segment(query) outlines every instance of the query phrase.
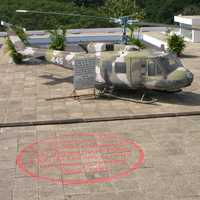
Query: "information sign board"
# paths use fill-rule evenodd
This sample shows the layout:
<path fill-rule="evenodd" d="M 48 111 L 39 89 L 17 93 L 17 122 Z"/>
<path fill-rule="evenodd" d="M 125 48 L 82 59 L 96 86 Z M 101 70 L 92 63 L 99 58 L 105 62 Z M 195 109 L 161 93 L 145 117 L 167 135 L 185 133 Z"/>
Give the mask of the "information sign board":
<path fill-rule="evenodd" d="M 93 88 L 95 87 L 96 77 L 96 57 L 92 56 L 94 57 L 90 57 L 84 58 L 85 57 L 80 58 L 76 58 L 74 61 L 74 80 L 73 82 L 75 91 L 76 90 L 80 90 Z"/>

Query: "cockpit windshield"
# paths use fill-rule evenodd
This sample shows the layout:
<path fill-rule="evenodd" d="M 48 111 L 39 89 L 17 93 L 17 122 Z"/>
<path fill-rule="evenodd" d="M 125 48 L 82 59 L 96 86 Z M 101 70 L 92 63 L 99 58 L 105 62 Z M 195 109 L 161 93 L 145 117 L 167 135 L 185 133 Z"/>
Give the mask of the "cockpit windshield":
<path fill-rule="evenodd" d="M 172 72 L 182 65 L 181 61 L 175 56 L 173 55 L 168 54 L 168 55 L 152 58 L 147 59 L 146 63 L 146 67 L 148 76 L 158 76 L 164 74 L 168 74 Z"/>
<path fill-rule="evenodd" d="M 176 56 L 169 54 L 169 55 L 161 57 L 158 58 L 158 62 L 159 62 L 161 67 L 162 67 L 166 74 L 168 74 L 172 72 L 178 68 L 179 67 L 183 66 L 181 62 Z"/>
<path fill-rule="evenodd" d="M 162 75 L 162 70 L 160 64 L 156 58 L 150 58 L 152 59 L 147 59 L 146 63 L 147 71 L 148 76 L 157 76 Z"/>

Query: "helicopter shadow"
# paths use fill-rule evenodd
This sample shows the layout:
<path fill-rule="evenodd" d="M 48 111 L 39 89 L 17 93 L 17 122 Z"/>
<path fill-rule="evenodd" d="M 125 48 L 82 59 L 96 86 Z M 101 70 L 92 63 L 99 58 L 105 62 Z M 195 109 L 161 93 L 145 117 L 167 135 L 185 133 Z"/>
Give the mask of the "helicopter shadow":
<path fill-rule="evenodd" d="M 25 59 L 24 59 L 22 63 L 26 65 L 44 65 L 48 63 L 42 58 L 27 58 Z"/>
<path fill-rule="evenodd" d="M 73 83 L 73 77 L 72 75 L 67 77 L 61 78 L 58 77 L 52 74 L 48 74 L 50 75 L 41 75 L 40 78 L 43 78 L 49 80 L 48 82 L 44 83 L 44 85 L 48 85 L 52 86 L 64 83 Z"/>
<path fill-rule="evenodd" d="M 199 58 L 199 56 L 186 54 L 183 54 L 179 57 L 182 58 Z"/>
<path fill-rule="evenodd" d="M 120 97 L 128 98 L 136 100 L 141 100 L 142 96 L 145 94 L 144 100 L 156 99 L 161 103 L 174 104 L 178 105 L 193 106 L 200 106 L 200 93 L 198 93 L 187 91 L 183 91 L 175 93 L 163 92 L 151 90 L 134 90 L 136 91 L 130 90 L 124 90 L 120 89 L 122 90 L 116 90 L 114 94 Z M 73 75 L 71 75 L 67 77 L 61 78 L 56 76 L 52 74 L 47 74 L 49 75 L 41 75 L 40 77 L 48 80 L 50 80 L 45 83 L 42 83 L 46 85 L 52 86 L 64 83 L 69 83 L 73 84 Z M 115 99 L 111 98 L 107 98 L 106 96 L 106 100 L 110 101 Z M 97 98 L 97 100 L 101 100 L 103 98 Z M 153 105 L 157 105 L 159 104 L 155 104 Z"/>
<path fill-rule="evenodd" d="M 196 93 L 188 91 L 183 91 L 175 93 L 160 92 L 156 91 L 149 91 L 148 94 L 153 98 L 155 98 L 159 100 L 157 101 L 161 103 L 174 104 L 178 105 L 193 106 L 200 106 L 200 93 Z"/>

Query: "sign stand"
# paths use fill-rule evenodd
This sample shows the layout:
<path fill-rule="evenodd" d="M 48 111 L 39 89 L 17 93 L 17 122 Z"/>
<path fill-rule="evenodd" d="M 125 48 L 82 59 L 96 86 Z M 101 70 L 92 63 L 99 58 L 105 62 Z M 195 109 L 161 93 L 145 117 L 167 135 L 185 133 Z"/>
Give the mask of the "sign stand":
<path fill-rule="evenodd" d="M 80 100 L 82 96 L 82 98 L 83 98 L 87 97 L 85 98 L 90 97 L 96 98 L 96 90 L 94 87 L 92 93 L 83 94 L 79 94 L 78 95 L 77 90 L 74 89 L 72 93 L 72 97 L 76 100 Z"/>

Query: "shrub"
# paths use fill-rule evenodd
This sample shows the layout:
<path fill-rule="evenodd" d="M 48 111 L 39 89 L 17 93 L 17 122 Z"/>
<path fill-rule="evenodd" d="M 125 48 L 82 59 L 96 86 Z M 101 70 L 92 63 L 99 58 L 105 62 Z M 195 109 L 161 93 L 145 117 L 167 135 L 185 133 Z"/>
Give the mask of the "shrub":
<path fill-rule="evenodd" d="M 183 51 L 185 47 L 185 43 L 184 38 L 175 34 L 172 35 L 167 38 L 168 49 L 169 48 L 168 50 L 173 53 L 177 54 L 177 56 L 181 56 L 180 55 Z"/>
<path fill-rule="evenodd" d="M 13 60 L 15 62 L 13 63 L 20 64 L 21 64 L 23 59 L 23 55 L 17 52 L 17 49 L 16 51 L 15 47 L 9 38 L 7 38 L 6 42 L 6 46 L 7 50 L 9 53 L 9 54 Z"/>
<path fill-rule="evenodd" d="M 142 49 L 146 48 L 145 47 L 145 45 L 141 42 L 142 41 L 137 38 L 132 37 L 131 39 L 129 36 L 129 40 L 128 44 L 133 45 L 135 45 Z"/>
<path fill-rule="evenodd" d="M 130 36 L 128 36 L 128 44 L 133 45 L 135 45 L 142 49 L 146 48 L 145 47 L 145 46 L 141 41 L 139 38 L 140 27 L 134 24 L 130 25 L 128 25 L 128 29 L 130 30 Z M 134 34 L 135 31 L 138 31 L 138 38 L 135 37 Z"/>
<path fill-rule="evenodd" d="M 49 49 L 56 50 L 58 50 L 63 51 L 65 48 L 65 36 L 66 30 L 64 29 L 62 30 L 57 30 L 49 31 L 50 35 L 50 39 L 51 41 L 49 45 Z"/>

